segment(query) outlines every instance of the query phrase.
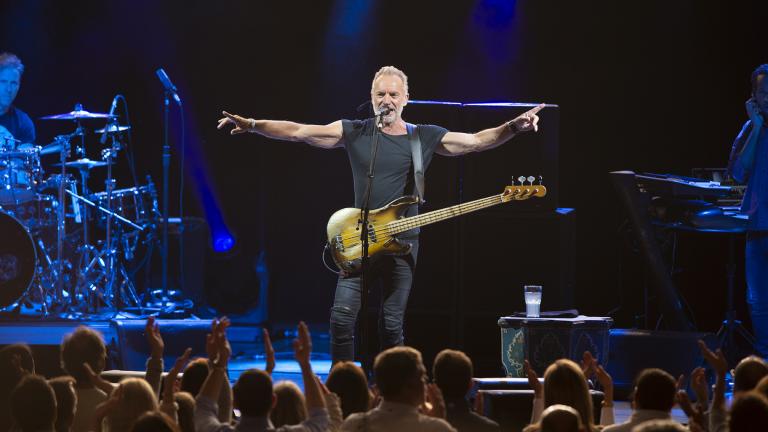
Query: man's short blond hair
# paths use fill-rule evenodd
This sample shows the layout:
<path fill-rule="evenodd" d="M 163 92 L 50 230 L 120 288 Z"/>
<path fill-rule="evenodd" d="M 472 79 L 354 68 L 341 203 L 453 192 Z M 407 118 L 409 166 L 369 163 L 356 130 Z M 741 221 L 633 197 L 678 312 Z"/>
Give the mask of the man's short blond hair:
<path fill-rule="evenodd" d="M 24 66 L 20 59 L 15 55 L 8 52 L 4 52 L 0 54 L 0 69 L 4 69 L 9 68 L 14 69 L 18 72 L 20 76 L 24 73 Z"/>
<path fill-rule="evenodd" d="M 401 70 L 393 66 L 384 66 L 377 71 L 372 81 L 371 94 L 375 93 L 374 92 L 374 84 L 379 77 L 385 75 L 394 75 L 400 77 L 403 82 L 406 97 L 409 93 L 408 88 L 408 78 L 406 74 Z"/>

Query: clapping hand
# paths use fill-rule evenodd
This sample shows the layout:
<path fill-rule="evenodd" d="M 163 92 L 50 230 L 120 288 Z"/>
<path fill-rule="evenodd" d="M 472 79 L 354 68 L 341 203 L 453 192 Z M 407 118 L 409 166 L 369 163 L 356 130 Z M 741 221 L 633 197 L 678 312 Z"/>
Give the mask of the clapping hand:
<path fill-rule="evenodd" d="M 263 342 L 266 360 L 265 369 L 267 373 L 271 375 L 274 369 L 276 364 L 275 357 L 275 352 L 270 339 L 269 331 L 265 327 L 262 331 L 263 337 Z"/>
<path fill-rule="evenodd" d="M 747 113 L 750 119 L 755 126 L 762 126 L 764 120 L 759 106 L 754 98 L 750 98 L 750 99 L 746 101 L 745 105 Z"/>
<path fill-rule="evenodd" d="M 222 129 L 225 125 L 229 124 L 233 124 L 235 126 L 230 132 L 231 135 L 241 134 L 249 131 L 252 126 L 251 120 L 241 116 L 235 114 L 231 114 L 223 110 L 222 113 L 225 117 L 219 119 L 217 129 Z"/>
<path fill-rule="evenodd" d="M 162 399 L 164 403 L 174 403 L 174 395 L 176 388 L 176 383 L 178 375 L 185 366 L 188 361 L 192 351 L 192 348 L 187 348 L 183 354 L 179 357 L 177 359 L 173 367 L 168 372 L 165 378 L 163 390 L 163 397 Z"/>
<path fill-rule="evenodd" d="M 298 324 L 298 338 L 293 340 L 293 346 L 295 358 L 301 367 L 310 367 L 310 359 L 312 348 L 312 343 L 308 328 L 303 321 Z"/>
<path fill-rule="evenodd" d="M 708 364 L 713 368 L 718 377 L 725 377 L 728 371 L 728 364 L 724 354 L 721 349 L 717 348 L 716 352 L 711 352 L 703 340 L 699 340 L 698 343 L 700 349 L 703 357 Z"/>
<path fill-rule="evenodd" d="M 431 417 L 440 418 L 444 419 L 446 416 L 446 407 L 442 393 L 439 387 L 433 383 L 425 384 L 426 388 L 426 398 L 422 409 L 423 413 Z"/>
<path fill-rule="evenodd" d="M 206 336 L 206 351 L 210 361 L 217 366 L 221 366 L 226 368 L 229 359 L 231 355 L 231 347 L 226 336 L 226 331 L 230 324 L 229 318 L 224 317 L 220 319 L 214 319 L 212 322 L 212 333 Z"/>
<path fill-rule="evenodd" d="M 528 360 L 524 360 L 524 371 L 527 377 L 529 385 L 534 391 L 534 398 L 539 399 L 543 398 L 543 385 L 539 380 L 537 374 L 531 366 Z"/>
<path fill-rule="evenodd" d="M 146 321 L 145 330 L 145 335 L 150 347 L 151 357 L 156 359 L 163 357 L 164 347 L 164 342 L 158 325 L 154 316 L 150 316 Z"/>

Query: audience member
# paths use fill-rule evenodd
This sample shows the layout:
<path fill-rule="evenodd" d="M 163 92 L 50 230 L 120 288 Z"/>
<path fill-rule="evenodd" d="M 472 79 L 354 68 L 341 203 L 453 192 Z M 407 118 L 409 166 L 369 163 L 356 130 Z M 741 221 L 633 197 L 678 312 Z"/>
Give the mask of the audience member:
<path fill-rule="evenodd" d="M 684 426 L 679 423 L 672 420 L 652 420 L 641 424 L 634 427 L 631 432 L 690 432 Z"/>
<path fill-rule="evenodd" d="M 367 412 L 352 414 L 343 422 L 342 431 L 396 431 L 400 432 L 421 431 L 455 431 L 453 427 L 442 418 L 445 414 L 445 408 L 439 388 L 435 384 L 428 385 L 425 392 L 426 372 L 420 352 L 410 347 L 398 346 L 386 350 L 378 354 L 374 361 L 374 371 L 377 389 L 382 398 L 381 405 Z M 425 402 L 429 402 L 432 408 L 425 408 Z M 419 412 L 421 406 L 423 411 Z"/>
<path fill-rule="evenodd" d="M 460 432 L 467 431 L 499 431 L 499 425 L 495 422 L 472 411 L 466 395 L 472 386 L 473 365 L 471 360 L 464 352 L 446 349 L 436 355 L 433 366 L 433 379 L 441 391 L 446 404 L 446 420 Z"/>
<path fill-rule="evenodd" d="M 660 369 L 643 369 L 636 379 L 633 400 L 633 411 L 630 418 L 625 422 L 605 427 L 602 432 L 629 432 L 637 425 L 652 420 L 666 420 L 671 419 L 671 411 L 675 403 L 675 397 L 677 390 L 676 381 L 670 374 Z"/>
<path fill-rule="evenodd" d="M 6 431 L 10 429 L 12 424 L 10 408 L 10 395 L 12 391 L 25 375 L 35 373 L 35 368 L 34 361 L 30 347 L 25 344 L 13 344 L 3 347 L 0 351 L 0 431 Z"/>
<path fill-rule="evenodd" d="M 341 400 L 341 406 L 344 418 L 354 413 L 368 411 L 371 407 L 372 398 L 365 372 L 358 366 L 354 363 L 349 361 L 341 361 L 334 364 L 330 371 L 325 383 L 329 390 L 338 395 Z"/>
<path fill-rule="evenodd" d="M 545 370 L 543 387 L 526 359 L 525 367 L 529 382 L 534 390 L 534 400 L 531 423 L 525 430 L 530 431 L 540 431 L 539 419 L 544 408 L 557 404 L 571 406 L 579 412 L 583 424 L 586 430 L 593 431 L 598 429 L 594 423 L 593 404 L 586 377 L 581 367 L 573 361 L 566 359 L 559 359 Z M 613 424 L 613 411 L 611 398 L 610 405 L 601 408 L 601 425 Z M 596 373 L 605 375 L 601 378 L 607 387 L 612 388 L 612 383 L 602 367 L 597 364 Z"/>
<path fill-rule="evenodd" d="M 86 364 L 96 376 L 103 371 L 106 363 L 106 348 L 100 334 L 94 330 L 84 326 L 79 326 L 74 332 L 65 336 L 60 348 L 61 354 L 61 363 L 63 370 L 75 379 L 75 388 L 77 395 L 77 404 L 72 428 L 72 432 L 88 432 L 91 428 L 96 408 L 101 403 L 107 400 L 107 393 L 94 385 L 91 378 L 92 374 L 86 368 Z"/>
<path fill-rule="evenodd" d="M 572 407 L 560 404 L 555 404 L 545 409 L 542 414 L 540 425 L 542 432 L 579 432 L 583 430 L 580 414 Z"/>
<path fill-rule="evenodd" d="M 768 375 L 768 363 L 760 357 L 752 355 L 741 360 L 734 369 L 733 377 L 734 381 L 733 391 L 735 397 L 739 394 L 753 390 L 761 379 Z"/>
<path fill-rule="evenodd" d="M 162 412 L 158 411 L 149 411 L 141 415 L 134 423 L 131 432 L 181 432 L 179 427 L 169 416 Z"/>
<path fill-rule="evenodd" d="M 39 376 L 30 374 L 24 377 L 11 393 L 10 402 L 11 413 L 15 428 L 23 432 L 37 432 L 46 431 L 53 432 L 56 418 L 56 398 L 53 390 L 44 378 Z"/>
<path fill-rule="evenodd" d="M 742 394 L 740 397 L 734 399 L 727 421 L 729 432 L 761 432 L 767 430 L 768 420 L 768 399 L 761 394 L 753 391 Z"/>
<path fill-rule="evenodd" d="M 92 420 L 92 430 L 101 431 L 103 425 L 108 432 L 126 432 L 130 431 L 135 421 L 145 412 L 158 410 L 157 398 L 152 388 L 146 380 L 138 378 L 126 378 L 120 382 L 107 400 L 98 406 Z"/>
<path fill-rule="evenodd" d="M 273 391 L 276 397 L 275 405 L 270 414 L 270 418 L 274 427 L 279 427 L 285 425 L 293 425 L 298 424 L 307 419 L 307 411 L 305 399 L 299 387 L 293 381 L 280 381 L 275 384 Z"/>
<path fill-rule="evenodd" d="M 55 425 L 56 432 L 70 432 L 74 418 L 77 401 L 77 396 L 74 387 L 75 379 L 69 376 L 60 376 L 47 381 L 54 391 L 57 404 L 57 413 Z"/>
<path fill-rule="evenodd" d="M 178 408 L 178 424 L 181 432 L 195 432 L 194 423 L 194 419 L 195 399 L 189 392 L 180 391 L 175 393 L 174 398 Z"/>
<path fill-rule="evenodd" d="M 257 369 L 250 369 L 241 374 L 233 389 L 234 406 L 241 411 L 241 419 L 236 426 L 220 422 L 216 415 L 218 408 L 216 403 L 225 377 L 225 372 L 231 352 L 226 336 L 226 329 L 230 323 L 224 319 L 213 324 L 212 334 L 208 335 L 208 342 L 215 348 L 216 356 L 211 358 L 212 368 L 196 399 L 195 424 L 197 432 L 230 431 L 264 431 L 273 428 L 269 419 L 270 410 L 274 407 L 276 399 L 273 390 L 270 374 Z M 299 338 L 293 343 L 295 357 L 301 369 L 309 417 L 299 425 L 280 427 L 277 431 L 318 431 L 333 430 L 339 426 L 329 422 L 329 415 L 320 384 L 313 374 L 310 363 L 311 341 L 307 326 L 303 322 L 298 325 Z M 341 413 L 337 403 L 335 409 L 338 413 L 332 416 L 339 423 L 341 419 Z"/>

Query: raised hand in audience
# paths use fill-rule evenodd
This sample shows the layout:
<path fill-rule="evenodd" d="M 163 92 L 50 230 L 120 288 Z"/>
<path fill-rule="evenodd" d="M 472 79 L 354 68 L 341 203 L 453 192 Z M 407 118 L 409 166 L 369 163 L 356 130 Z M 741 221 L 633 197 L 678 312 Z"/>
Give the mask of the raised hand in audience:
<path fill-rule="evenodd" d="M 102 378 L 99 374 L 95 373 L 89 364 L 86 362 L 82 364 L 87 376 L 89 382 L 95 387 L 101 390 L 109 396 L 117 386 L 117 385 L 110 382 Z"/>
<path fill-rule="evenodd" d="M 714 352 L 711 351 L 703 340 L 699 340 L 698 344 L 703 357 L 705 360 L 715 372 L 716 376 L 715 386 L 712 397 L 712 405 L 715 407 L 724 409 L 725 399 L 725 379 L 728 369 L 728 364 L 724 354 L 719 348 Z"/>
<path fill-rule="evenodd" d="M 535 371 L 530 365 L 529 361 L 526 359 L 524 362 L 524 371 L 527 377 L 529 385 L 534 391 L 534 399 L 543 399 L 543 385 L 539 380 L 538 376 Z"/>
<path fill-rule="evenodd" d="M 183 354 L 177 358 L 173 366 L 165 376 L 163 388 L 163 397 L 162 399 L 164 403 L 173 403 L 175 393 L 177 390 L 177 382 L 178 374 L 183 370 L 187 363 L 192 352 L 192 348 L 187 348 Z"/>
<path fill-rule="evenodd" d="M 145 336 L 150 347 L 151 358 L 156 359 L 162 359 L 164 351 L 164 342 L 157 323 L 154 316 L 150 316 L 146 321 L 145 328 Z"/>
<path fill-rule="evenodd" d="M 697 367 L 691 372 L 690 383 L 691 388 L 696 396 L 696 404 L 706 410 L 709 400 L 708 385 L 706 378 L 705 369 L 702 367 Z"/>
<path fill-rule="evenodd" d="M 426 394 L 425 403 L 422 408 L 422 412 L 426 415 L 437 418 L 446 419 L 446 407 L 442 393 L 439 387 L 434 383 L 426 384 Z"/>
<path fill-rule="evenodd" d="M 275 352 L 270 339 L 269 331 L 266 328 L 262 329 L 263 338 L 263 342 L 266 360 L 265 371 L 271 375 L 274 369 L 276 364 L 275 357 Z"/>
<path fill-rule="evenodd" d="M 614 388 L 612 378 L 592 355 L 588 350 L 583 353 L 582 368 L 586 377 L 589 378 L 594 375 L 596 378 L 604 394 L 603 406 L 609 407 L 613 405 L 613 400 Z"/>
<path fill-rule="evenodd" d="M 105 418 L 113 413 L 122 404 L 122 387 L 117 385 L 113 392 L 112 391 L 107 400 L 101 403 L 96 407 L 91 428 L 92 431 L 100 432 Z M 93 373 L 92 369 L 86 364 L 86 370 L 89 371 L 89 375 Z"/>
<path fill-rule="evenodd" d="M 298 324 L 298 338 L 294 339 L 293 344 L 294 356 L 301 369 L 305 390 L 307 409 L 311 411 L 312 409 L 325 408 L 325 402 L 319 386 L 312 370 L 310 359 L 311 358 L 312 342 L 308 328 L 303 321 Z"/>
<path fill-rule="evenodd" d="M 689 429 L 692 431 L 704 431 L 708 425 L 707 419 L 705 414 L 706 408 L 699 404 L 693 405 L 690 400 L 687 393 L 684 389 L 678 389 L 676 396 L 676 400 L 681 409 L 683 410 L 688 418 Z"/>

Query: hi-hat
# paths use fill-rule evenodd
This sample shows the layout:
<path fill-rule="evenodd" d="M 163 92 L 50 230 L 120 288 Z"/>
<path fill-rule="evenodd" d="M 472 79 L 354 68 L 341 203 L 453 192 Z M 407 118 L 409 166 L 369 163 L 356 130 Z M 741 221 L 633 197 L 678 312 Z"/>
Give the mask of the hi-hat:
<path fill-rule="evenodd" d="M 74 168 L 80 170 L 89 170 L 93 168 L 98 167 L 107 166 L 109 163 L 102 161 L 94 161 L 87 158 L 84 158 L 73 161 L 63 163 L 67 167 Z M 61 163 L 56 163 L 52 166 L 61 166 Z"/>
<path fill-rule="evenodd" d="M 128 130 L 132 127 L 125 125 L 127 126 L 112 124 L 111 124 L 106 127 L 101 129 L 95 130 L 94 133 L 100 134 L 105 132 L 110 133 L 112 133 L 123 132 Z"/>
<path fill-rule="evenodd" d="M 106 113 L 95 113 L 84 110 L 81 106 L 77 106 L 75 110 L 68 113 L 66 113 L 41 117 L 41 119 L 46 120 L 68 120 L 91 119 L 96 119 L 115 118 L 117 116 Z"/>

